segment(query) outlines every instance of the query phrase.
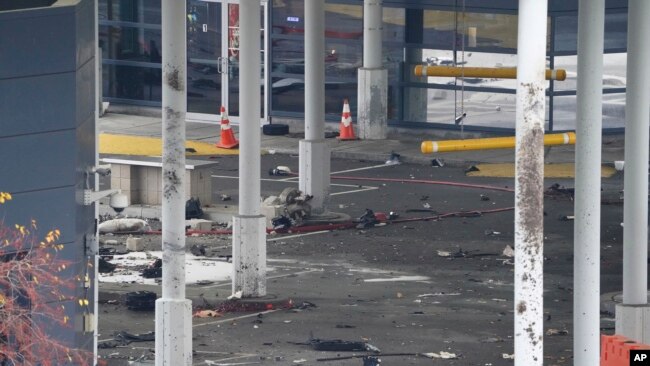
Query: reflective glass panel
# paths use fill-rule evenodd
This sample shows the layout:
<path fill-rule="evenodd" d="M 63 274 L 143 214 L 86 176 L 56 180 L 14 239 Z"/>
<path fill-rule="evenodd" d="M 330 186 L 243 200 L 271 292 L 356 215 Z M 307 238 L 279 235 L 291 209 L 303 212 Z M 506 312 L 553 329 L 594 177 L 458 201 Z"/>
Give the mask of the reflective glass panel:
<path fill-rule="evenodd" d="M 154 24 L 161 24 L 161 0 L 99 0 L 98 5 L 99 9 L 99 20 L 107 20 L 131 22 Z"/>
<path fill-rule="evenodd" d="M 161 102 L 161 69 L 155 68 L 113 65 L 103 64 L 103 97 L 152 101 Z"/>

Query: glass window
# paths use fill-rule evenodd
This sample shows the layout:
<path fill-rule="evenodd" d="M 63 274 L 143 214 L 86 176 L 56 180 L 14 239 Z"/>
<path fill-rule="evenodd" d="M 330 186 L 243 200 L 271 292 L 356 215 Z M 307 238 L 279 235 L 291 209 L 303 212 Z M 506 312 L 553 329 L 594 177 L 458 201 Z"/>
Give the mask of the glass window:
<path fill-rule="evenodd" d="M 518 16 L 510 14 L 468 13 L 463 14 L 461 11 L 458 15 L 458 26 L 460 37 L 464 37 L 465 43 L 465 48 L 494 48 L 510 50 L 516 52 L 517 45 L 518 23 Z"/>
<path fill-rule="evenodd" d="M 514 94 L 460 91 L 426 88 L 405 88 L 404 103 L 405 120 L 416 122 L 424 122 L 456 125 L 456 119 L 466 113 L 462 121 L 467 126 L 495 127 L 504 128 L 515 128 L 515 118 L 516 98 Z"/>
<path fill-rule="evenodd" d="M 421 36 L 423 44 L 431 45 L 433 48 L 450 49 L 454 49 L 456 24 L 454 12 L 434 10 L 423 10 L 422 27 L 422 32 Z M 417 29 L 412 32 L 419 33 Z M 457 46 L 460 46 L 459 41 Z M 413 37 L 417 39 L 418 37 Z"/>
<path fill-rule="evenodd" d="M 383 7 L 383 42 L 404 42 L 405 32 L 405 9 L 399 8 Z"/>
<path fill-rule="evenodd" d="M 335 39 L 326 39 L 326 47 L 327 53 L 324 57 L 325 63 L 325 72 L 326 76 L 353 78 L 356 78 L 358 69 L 363 66 L 363 51 L 361 42 L 340 41 Z"/>
<path fill-rule="evenodd" d="M 625 117 L 626 95 L 625 93 L 618 93 L 614 94 L 603 94 L 603 129 L 618 128 L 625 128 Z"/>
<path fill-rule="evenodd" d="M 613 54 L 605 54 L 603 57 L 603 89 L 620 88 L 626 87 L 626 69 L 627 55 L 624 53 L 617 53 Z M 555 56 L 555 69 L 565 69 L 567 72 L 567 79 L 564 81 L 556 81 L 554 84 L 554 90 L 576 90 L 577 86 L 577 56 Z"/>
<path fill-rule="evenodd" d="M 292 39 L 274 39 L 272 42 L 272 51 L 271 70 L 275 72 L 297 74 L 304 75 L 304 43 L 302 39 L 298 40 Z"/>
<path fill-rule="evenodd" d="M 304 79 L 300 78 L 285 78 L 275 77 L 272 78 L 270 87 L 271 91 L 271 102 L 274 111 L 304 113 Z"/>
<path fill-rule="evenodd" d="M 103 93 L 104 97 L 115 98 L 139 100 L 143 100 L 161 102 L 161 69 L 155 68 L 128 66 L 103 64 Z"/>
<path fill-rule="evenodd" d="M 102 48 L 103 58 L 118 60 L 139 61 L 144 62 L 161 63 L 161 30 L 147 29 L 132 27 L 118 27 L 101 25 L 99 28 L 100 33 L 100 37 L 99 41 Z"/>
<path fill-rule="evenodd" d="M 577 99 L 575 95 L 569 96 L 558 96 L 554 97 L 553 121 L 553 130 L 576 130 L 576 116 L 577 106 L 576 101 Z M 624 93 L 619 93 L 615 94 L 603 94 L 603 129 L 620 128 L 625 128 L 625 108 L 626 98 Z"/>
<path fill-rule="evenodd" d="M 300 35 L 304 34 L 304 1 L 300 0 L 284 0 L 282 1 L 273 1 L 272 18 L 272 33 L 275 35 Z"/>
<path fill-rule="evenodd" d="M 627 46 L 627 13 L 608 13 L 605 17 L 605 33 L 604 46 L 605 50 L 614 49 L 625 49 Z"/>
<path fill-rule="evenodd" d="M 577 53 L 577 38 L 578 24 L 577 15 L 570 15 L 568 16 L 557 16 L 555 22 L 555 51 L 562 52 L 568 52 Z M 627 43 L 627 13 L 607 13 L 605 16 L 605 31 L 604 46 L 605 50 L 624 49 Z"/>
<path fill-rule="evenodd" d="M 325 6 L 325 35 L 327 38 L 354 39 L 363 40 L 363 7 L 359 5 L 341 4 L 327 3 Z"/>
<path fill-rule="evenodd" d="M 99 0 L 98 6 L 100 20 L 106 20 L 132 22 L 155 24 L 161 24 L 161 0 Z"/>

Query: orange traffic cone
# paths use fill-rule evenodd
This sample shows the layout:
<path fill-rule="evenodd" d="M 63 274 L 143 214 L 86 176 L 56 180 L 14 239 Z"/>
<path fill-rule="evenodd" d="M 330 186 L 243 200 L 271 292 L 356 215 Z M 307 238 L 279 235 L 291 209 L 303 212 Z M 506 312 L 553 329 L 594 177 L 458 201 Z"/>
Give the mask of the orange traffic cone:
<path fill-rule="evenodd" d="M 234 148 L 238 146 L 239 142 L 235 137 L 231 127 L 229 123 L 228 115 L 224 106 L 221 106 L 221 127 L 220 142 L 215 145 L 218 147 L 228 149 Z"/>
<path fill-rule="evenodd" d="M 340 129 L 339 140 L 356 140 L 352 124 L 352 120 L 350 112 L 350 108 L 348 99 L 345 99 L 343 108 L 342 117 L 340 125 Z"/>

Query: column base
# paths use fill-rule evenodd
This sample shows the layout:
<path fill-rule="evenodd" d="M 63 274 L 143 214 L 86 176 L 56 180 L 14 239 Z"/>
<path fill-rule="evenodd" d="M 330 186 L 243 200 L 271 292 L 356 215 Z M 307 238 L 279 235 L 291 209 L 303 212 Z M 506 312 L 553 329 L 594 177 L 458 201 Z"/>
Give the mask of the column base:
<path fill-rule="evenodd" d="M 243 297 L 247 298 L 256 297 L 266 296 L 266 221 L 265 216 L 261 215 L 251 216 L 244 216 L 238 215 L 233 217 L 233 274 L 232 289 L 233 293 L 241 291 Z"/>
<path fill-rule="evenodd" d="M 359 130 L 359 138 L 364 139 L 386 139 L 388 134 L 387 117 L 387 105 L 388 101 L 387 94 L 387 88 L 388 78 L 386 69 L 370 69 L 360 68 L 358 71 L 358 111 L 357 115 Z"/>
<path fill-rule="evenodd" d="M 159 298 L 155 304 L 155 335 L 155 366 L 192 366 L 192 322 L 191 313 L 192 305 L 190 300 L 184 299 L 173 299 Z"/>
<path fill-rule="evenodd" d="M 301 140 L 299 143 L 299 189 L 306 194 L 314 196 L 310 202 L 313 214 L 325 213 L 330 194 L 330 151 L 329 146 L 323 138 L 322 140 Z"/>
<path fill-rule="evenodd" d="M 615 315 L 616 318 L 615 333 L 626 337 L 639 343 L 650 344 L 650 304 L 636 305 L 617 304 Z"/>

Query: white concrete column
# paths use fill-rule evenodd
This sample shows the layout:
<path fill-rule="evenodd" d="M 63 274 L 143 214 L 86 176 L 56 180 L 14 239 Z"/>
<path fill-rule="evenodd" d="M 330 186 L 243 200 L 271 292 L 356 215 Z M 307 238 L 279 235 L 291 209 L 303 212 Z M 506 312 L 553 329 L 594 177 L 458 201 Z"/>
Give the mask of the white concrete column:
<path fill-rule="evenodd" d="M 516 106 L 516 169 L 515 192 L 515 275 L 514 287 L 515 325 L 515 366 L 542 366 L 544 362 L 543 357 L 543 193 L 543 144 L 545 113 L 545 86 L 547 19 L 547 0 L 519 0 L 518 46 L 518 68 Z"/>
<path fill-rule="evenodd" d="M 165 366 L 192 365 L 191 302 L 185 298 L 185 131 L 186 101 L 186 31 L 185 24 L 186 8 L 185 3 L 173 0 L 162 0 L 162 60 L 163 68 L 162 93 L 163 141 L 162 174 L 163 197 L 162 206 L 162 242 L 163 258 L 162 297 L 156 301 L 156 366 Z"/>
<path fill-rule="evenodd" d="M 578 55 L 576 157 L 574 251 L 574 366 L 590 366 L 599 364 L 600 354 L 600 248 L 601 176 L 602 112 L 602 88 L 605 0 L 580 0 L 578 18 Z"/>
<path fill-rule="evenodd" d="M 363 67 L 358 70 L 358 91 L 357 116 L 359 128 L 359 137 L 363 139 L 387 139 L 387 85 L 388 81 L 387 70 L 383 68 L 382 45 L 383 20 L 382 11 L 382 0 L 364 0 L 364 28 Z"/>
<path fill-rule="evenodd" d="M 628 4 L 628 20 L 627 87 L 625 147 L 624 196 L 624 228 L 623 235 L 624 243 L 623 266 L 623 304 L 616 309 L 616 332 L 640 342 L 650 341 L 645 333 L 650 332 L 647 326 L 648 320 L 647 286 L 648 226 L 648 156 L 649 150 L 650 86 L 650 45 L 647 38 L 650 33 L 650 2 L 646 0 L 630 0 Z"/>
<path fill-rule="evenodd" d="M 261 188 L 260 184 L 261 172 L 260 89 L 261 51 L 260 14 L 261 10 L 260 1 L 240 1 L 239 10 L 240 23 L 239 36 L 240 42 L 239 67 L 239 106 L 247 106 L 240 109 L 239 214 L 233 220 L 233 259 L 234 267 L 232 292 L 242 291 L 242 297 L 258 297 L 266 295 L 266 241 L 265 220 L 260 211 Z"/>
<path fill-rule="evenodd" d="M 383 0 L 364 0 L 364 12 L 363 16 L 364 20 L 363 47 L 363 67 L 366 68 L 377 69 L 382 68 L 382 43 L 383 21 Z"/>
<path fill-rule="evenodd" d="M 329 200 L 330 174 L 330 153 L 328 145 L 324 139 L 325 111 L 325 71 L 324 67 L 325 47 L 325 23 L 324 0 L 310 0 L 305 2 L 305 140 L 301 140 L 299 144 L 299 189 L 305 193 L 313 196 L 311 203 L 313 212 L 317 214 L 325 211 Z"/>

